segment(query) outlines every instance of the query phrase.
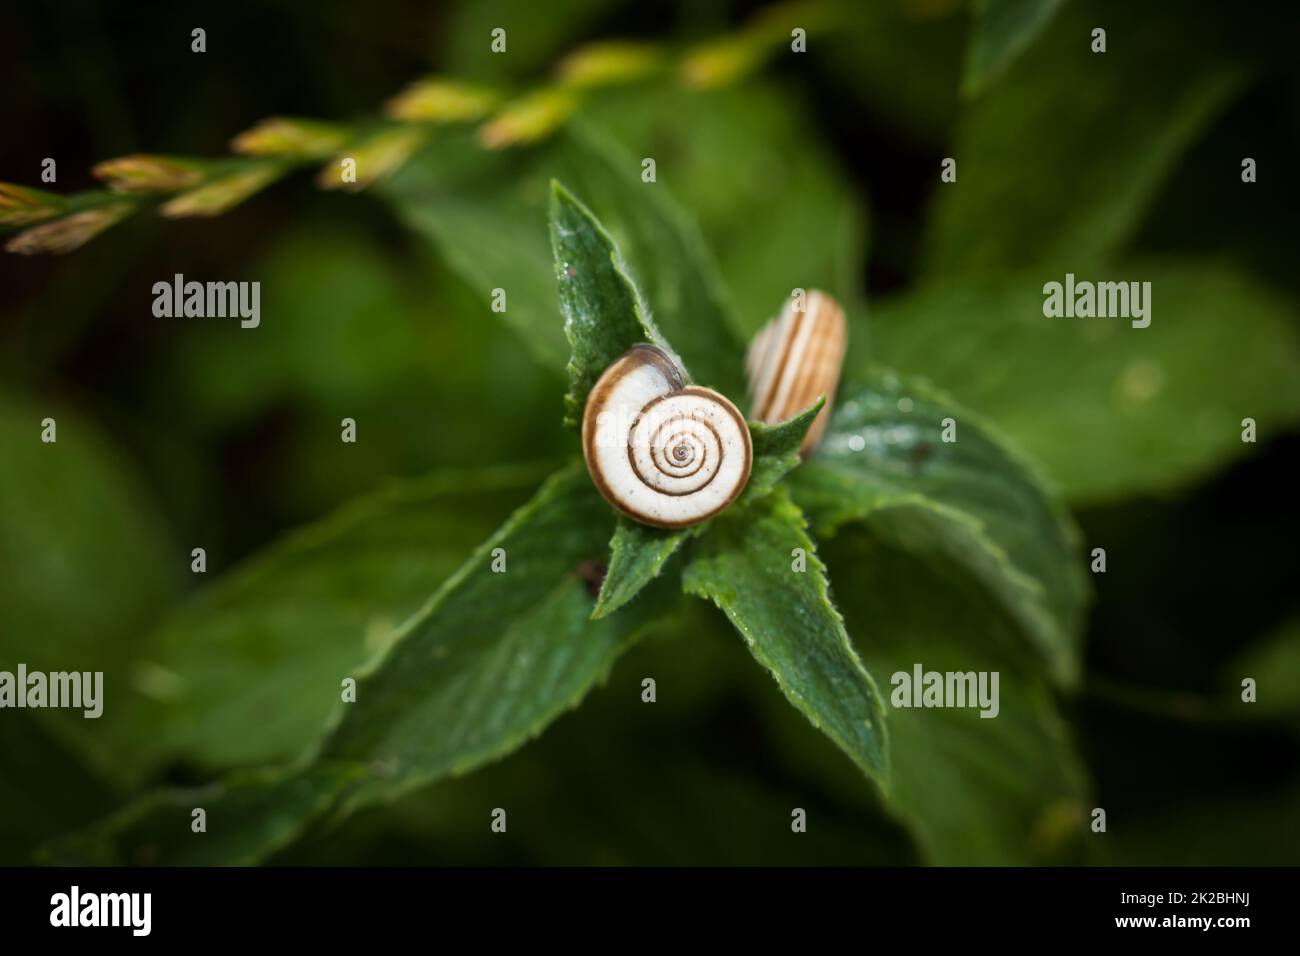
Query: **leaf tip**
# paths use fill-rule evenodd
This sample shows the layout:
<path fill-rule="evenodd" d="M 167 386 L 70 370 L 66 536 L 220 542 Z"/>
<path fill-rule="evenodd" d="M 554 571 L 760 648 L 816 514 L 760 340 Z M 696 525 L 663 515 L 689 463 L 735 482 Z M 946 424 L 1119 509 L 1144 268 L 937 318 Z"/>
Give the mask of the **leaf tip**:
<path fill-rule="evenodd" d="M 553 206 L 563 202 L 572 203 L 576 202 L 574 195 L 558 178 L 550 178 L 550 199 Z"/>

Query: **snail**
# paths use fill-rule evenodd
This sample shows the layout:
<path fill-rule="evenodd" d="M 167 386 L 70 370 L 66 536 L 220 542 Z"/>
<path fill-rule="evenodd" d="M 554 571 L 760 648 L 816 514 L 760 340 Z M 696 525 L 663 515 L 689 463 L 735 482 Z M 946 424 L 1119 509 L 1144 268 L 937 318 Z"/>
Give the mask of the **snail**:
<path fill-rule="evenodd" d="M 721 512 L 736 499 L 749 480 L 753 456 L 751 438 L 744 416 L 728 398 L 710 389 L 685 385 L 682 371 L 667 353 L 654 345 L 637 344 L 602 373 L 588 396 L 582 422 L 582 445 L 589 473 L 602 496 L 619 511 L 638 522 L 664 528 L 680 528 L 699 523 Z"/>
<path fill-rule="evenodd" d="M 785 421 L 812 405 L 819 396 L 826 395 L 826 405 L 811 426 L 801 445 L 801 454 L 806 458 L 818 443 L 827 425 L 847 345 L 847 327 L 842 307 L 830 296 L 815 289 L 792 297 L 778 317 L 773 319 L 757 333 L 750 346 L 746 362 L 750 388 L 752 418 L 763 423 L 777 423 Z"/>

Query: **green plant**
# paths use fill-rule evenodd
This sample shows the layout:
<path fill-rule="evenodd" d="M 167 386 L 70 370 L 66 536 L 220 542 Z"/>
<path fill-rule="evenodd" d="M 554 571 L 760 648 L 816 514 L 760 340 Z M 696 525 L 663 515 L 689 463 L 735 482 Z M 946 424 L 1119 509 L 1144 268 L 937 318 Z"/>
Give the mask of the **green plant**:
<path fill-rule="evenodd" d="M 8 188 L 0 196 L 10 226 L 47 230 L 14 241 L 56 250 L 165 196 L 174 213 L 219 212 L 290 169 L 365 148 L 361 185 L 466 286 L 419 315 L 423 325 L 478 326 L 488 290 L 505 288 L 511 304 L 497 319 L 524 347 L 462 348 L 463 370 L 420 357 L 419 340 L 397 320 L 391 272 L 431 270 L 432 255 L 391 266 L 361 239 L 305 234 L 272 257 L 283 319 L 257 330 L 264 352 L 197 332 L 180 356 L 184 409 L 206 416 L 200 441 L 288 394 L 320 414 L 377 397 L 367 436 L 389 427 L 401 448 L 451 433 L 435 474 L 371 493 L 263 551 L 177 605 L 162 532 L 105 443 L 70 442 L 71 465 L 22 451 L 0 513 L 14 556 L 37 552 L 66 525 L 86 526 L 92 546 L 0 586 L 11 620 L 4 656 L 33 659 L 55 647 L 122 649 L 105 721 L 12 753 L 52 760 L 78 788 L 85 758 L 111 783 L 75 823 L 127 808 L 43 850 L 47 861 L 242 862 L 283 859 L 359 833 L 390 816 L 474 860 L 495 851 L 467 841 L 503 792 L 536 800 L 571 826 L 528 831 L 539 859 L 565 859 L 583 811 L 546 794 L 556 766 L 615 801 L 657 782 L 640 815 L 666 815 L 663 785 L 740 819 L 705 859 L 727 859 L 797 802 L 830 806 L 809 832 L 809 859 L 996 863 L 1092 859 L 1102 852 L 1146 862 L 1183 845 L 1176 816 L 1150 848 L 1082 846 L 1096 790 L 1081 755 L 1079 711 L 1099 696 L 1163 718 L 1193 714 L 1193 729 L 1293 725 L 1294 704 L 1274 692 L 1258 717 L 1236 718 L 1215 698 L 1139 693 L 1083 670 L 1086 546 L 1069 512 L 1176 496 L 1249 454 L 1238 425 L 1249 414 L 1276 437 L 1300 422 L 1300 358 L 1289 301 L 1266 281 L 1254 246 L 1233 257 L 1151 243 L 1153 222 L 1173 231 L 1194 204 L 1171 185 L 1188 151 L 1274 61 L 1242 54 L 1217 12 L 1199 7 L 1173 32 L 1168 13 L 1102 5 L 1116 44 L 1102 61 L 1078 45 L 1097 14 L 1074 3 L 986 3 L 962 31 L 951 14 L 913 23 L 894 4 L 839 6 L 825 50 L 848 49 L 845 94 L 902 109 L 901 125 L 960 160 L 960 188 L 939 187 L 930 199 L 907 287 L 865 308 L 859 271 L 869 230 L 861 204 L 810 122 L 809 98 L 748 72 L 784 38 L 783 8 L 704 58 L 735 86 L 674 85 L 669 47 L 607 46 L 568 62 L 552 85 L 510 91 L 445 81 L 417 84 L 381 124 L 268 123 L 237 139 L 254 159 L 133 158 L 100 169 L 123 190 L 67 201 Z M 560 378 L 567 378 L 570 419 L 606 363 L 636 341 L 666 339 L 699 382 L 740 398 L 744 341 L 795 285 L 830 289 L 850 313 L 852 350 L 827 439 L 807 462 L 794 453 L 811 414 L 753 432 L 757 470 L 743 500 L 705 526 L 673 534 L 618 519 L 593 489 L 565 438 L 561 462 L 467 471 L 444 467 L 484 444 L 504 458 L 492 429 L 536 426 L 543 455 L 560 443 Z M 1153 279 L 1159 307 L 1146 330 L 1045 320 L 1038 289 L 1068 269 Z M 676 740 L 671 707 L 743 692 L 760 726 L 724 730 L 780 766 L 754 787 L 723 760 Z M 888 679 L 919 664 L 927 670 L 1000 672 L 1001 713 L 890 708 Z M 662 738 L 648 738 L 629 716 L 641 674 L 660 676 Z M 44 406 L 7 396 L 0 411 L 5 446 L 20 449 Z M 530 416 L 511 402 L 520 368 L 536 369 L 556 407 Z M 1288 663 L 1296 632 L 1258 614 L 1272 633 L 1253 672 Z M 317 494 L 325 502 L 416 466 L 383 462 Z M 297 499 L 320 446 L 305 445 L 280 494 Z M 761 668 L 740 668 L 716 636 L 736 631 Z M 1103 544 L 1143 534 L 1145 515 L 1123 512 Z M 669 840 L 649 826 L 624 840 L 652 858 Z M 957 101 L 952 38 L 967 41 L 965 101 Z M 639 158 L 659 155 L 661 183 L 638 181 Z M 607 817 L 589 827 L 599 860 L 602 834 L 627 822 Z M 359 677 L 357 703 L 338 704 L 341 678 Z M 213 821 L 205 840 L 188 829 L 196 805 Z M 873 261 L 891 263 L 901 243 L 874 242 Z M 687 862 L 706 825 L 667 856 Z M 1186 649 L 1172 638 L 1149 654 L 1162 662 Z M 406 382 L 446 381 L 437 402 Z M 1232 693 L 1239 667 L 1206 679 Z M 94 479 L 87 497 L 60 467 Z M 673 753 L 661 774 L 639 763 Z M 90 434 L 68 410 L 59 427 Z M 1242 804 L 1275 809 L 1276 792 Z M 1139 646 L 1138 623 L 1115 631 Z M 499 547 L 509 570 L 491 571 Z"/>
<path fill-rule="evenodd" d="M 925 776 L 932 768 L 910 753 L 891 762 L 885 705 L 832 600 L 830 579 L 808 525 L 824 536 L 863 522 L 922 559 L 942 563 L 981 594 L 994 625 L 973 628 L 964 640 L 1021 670 L 1030 690 L 1023 704 L 1014 696 L 1000 718 L 1008 728 L 1036 727 L 1052 679 L 1068 687 L 1077 677 L 1079 624 L 1084 592 L 1071 524 L 1025 464 L 983 422 L 924 385 L 876 369 L 846 388 L 820 453 L 801 467 L 798 447 L 820 405 L 780 426 L 751 425 L 756 458 L 751 483 L 737 505 L 704 525 L 680 531 L 651 529 L 613 516 L 579 465 L 564 466 L 458 569 L 398 633 L 355 688 L 359 704 L 346 703 L 308 759 L 284 770 L 235 775 L 202 791 L 154 796 L 55 850 L 54 858 L 100 861 L 247 862 L 263 858 L 321 816 L 337 817 L 505 755 L 582 699 L 632 640 L 678 613 L 681 592 L 707 599 L 722 609 L 790 702 L 833 741 L 890 799 L 890 806 L 921 833 L 944 824 L 928 812 Z M 569 406 L 580 408 L 597 371 L 636 342 L 663 340 L 650 321 L 646 299 L 606 231 L 578 201 L 556 185 L 551 201 L 552 242 L 571 349 Z M 691 310 L 696 334 L 681 352 L 690 367 L 725 380 L 742 349 L 720 317 Z M 200 805 L 241 835 L 237 841 L 189 841 L 183 808 Z M 868 562 L 847 569 L 858 597 L 877 586 Z M 1073 780 L 1065 777 L 1047 781 L 1062 802 L 1078 799 Z M 661 267 L 699 271 L 703 263 L 681 254 Z M 596 598 L 590 567 L 609 563 Z M 963 432 L 958 443 L 940 437 L 948 420 Z M 170 712 L 165 721 L 191 727 L 201 712 L 187 721 Z M 891 588 L 890 601 L 920 599 Z"/>

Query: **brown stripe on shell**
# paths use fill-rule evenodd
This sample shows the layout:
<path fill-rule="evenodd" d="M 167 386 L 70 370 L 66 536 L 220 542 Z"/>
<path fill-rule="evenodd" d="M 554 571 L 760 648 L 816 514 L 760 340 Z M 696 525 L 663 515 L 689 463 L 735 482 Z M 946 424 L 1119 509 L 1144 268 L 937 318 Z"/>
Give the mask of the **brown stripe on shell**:
<path fill-rule="evenodd" d="M 744 462 L 741 479 L 726 500 L 711 512 L 698 520 L 704 520 L 719 513 L 730 505 L 736 499 L 746 486 L 752 470 L 752 445 L 749 440 L 749 429 L 745 417 L 733 403 L 721 394 L 708 389 L 695 386 L 690 386 L 679 390 L 678 394 L 695 394 L 709 399 L 719 404 L 735 422 L 740 432 L 745 438 L 743 446 Z"/>
<path fill-rule="evenodd" d="M 834 322 L 837 316 L 823 306 L 813 312 L 813 324 L 809 352 L 804 356 L 798 378 L 792 387 L 787 408 L 791 410 L 787 417 L 812 405 L 825 390 L 827 397 L 827 407 L 811 425 L 800 451 L 810 451 L 818 442 L 827 424 L 843 358 L 844 336 L 836 332 Z M 841 313 L 838 317 L 842 324 L 843 319 Z"/>
<path fill-rule="evenodd" d="M 722 397 L 706 390 L 680 389 L 654 399 L 643 408 L 642 414 L 649 414 L 654 407 L 664 401 L 679 395 L 693 391 L 703 391 L 711 397 Z M 701 485 L 679 492 L 657 489 L 660 493 L 676 497 L 692 494 L 707 486 L 715 476 L 710 477 Z M 660 450 L 656 442 L 668 422 L 679 419 L 671 419 L 660 423 L 651 441 L 652 457 Z M 629 445 L 628 452 L 629 463 L 635 473 L 648 485 L 649 482 L 636 465 L 633 448 Z M 723 443 L 722 437 L 705 423 L 695 419 L 697 423 L 705 427 L 716 439 L 720 449 Z M 697 473 L 704 464 L 703 456 L 700 465 L 688 475 L 679 477 L 690 477 Z"/>
<path fill-rule="evenodd" d="M 826 405 L 812 425 L 801 446 L 801 453 L 806 456 L 815 448 L 827 426 L 847 345 L 847 326 L 842 309 L 832 297 L 817 290 L 809 290 L 803 310 L 795 310 L 790 303 L 778 317 L 770 321 L 754 338 L 747 366 L 750 376 L 753 416 L 758 421 L 773 423 L 786 421 L 810 406 L 821 395 L 826 395 Z M 802 355 L 796 359 L 793 354 L 804 322 L 808 322 L 809 339 Z M 764 371 L 774 361 L 778 362 L 776 374 L 765 378 Z"/>
<path fill-rule="evenodd" d="M 794 344 L 797 340 L 806 317 L 806 310 L 791 310 L 777 319 L 773 337 L 769 348 L 777 353 L 776 366 L 765 395 L 757 396 L 760 401 L 755 410 L 755 417 L 760 421 L 781 421 L 785 419 L 771 417 L 780 413 L 774 406 L 787 372 L 787 368 Z M 789 314 L 789 321 L 784 321 Z"/>

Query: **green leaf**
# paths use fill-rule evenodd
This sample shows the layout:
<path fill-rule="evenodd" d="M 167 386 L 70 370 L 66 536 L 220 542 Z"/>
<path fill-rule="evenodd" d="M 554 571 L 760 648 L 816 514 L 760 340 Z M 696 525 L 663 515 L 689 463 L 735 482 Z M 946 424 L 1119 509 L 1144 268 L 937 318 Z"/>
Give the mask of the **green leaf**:
<path fill-rule="evenodd" d="M 649 312 L 614 243 L 595 217 L 559 183 L 553 183 L 549 220 L 551 243 L 565 333 L 572 349 L 568 365 L 569 388 L 565 398 L 566 422 L 577 426 L 589 391 L 608 366 L 637 343 L 652 343 L 672 354 L 671 346 L 662 338 L 649 316 Z M 674 355 L 677 365 L 682 366 L 680 358 Z"/>
<path fill-rule="evenodd" d="M 1291 304 L 1238 272 L 1205 262 L 1134 260 L 1108 270 L 1111 279 L 1151 281 L 1151 325 L 1138 330 L 1122 319 L 1044 318 L 1042 286 L 1053 274 L 1036 271 L 1003 279 L 943 284 L 885 304 L 874 313 L 874 344 L 880 359 L 899 369 L 922 374 L 992 420 L 1030 452 L 1071 500 L 1089 502 L 1169 489 L 1187 483 L 1257 447 L 1241 442 L 1242 420 L 1250 416 L 1258 423 L 1261 442 L 1300 421 L 1300 344 L 1290 323 Z M 1108 275 L 1080 274 L 1081 281 Z"/>
<path fill-rule="evenodd" d="M 383 766 L 383 775 L 370 781 L 366 793 L 378 799 L 452 773 L 464 773 L 523 744 L 563 711 L 575 705 L 592 685 L 601 679 L 643 622 L 666 612 L 662 602 L 645 601 L 621 615 L 589 622 L 593 602 L 584 566 L 602 558 L 614 524 L 610 509 L 597 493 L 580 463 L 557 474 L 436 593 L 424 610 L 404 627 L 389 655 L 378 669 L 358 681 L 358 702 L 327 741 L 320 756 L 327 760 L 355 760 Z M 493 574 L 491 567 L 497 548 L 504 554 L 507 571 Z"/>
<path fill-rule="evenodd" d="M 715 602 L 741 633 L 754 657 L 771 672 L 788 700 L 883 788 L 888 784 L 889 749 L 880 695 L 871 676 L 856 656 L 841 618 L 830 599 L 826 572 L 806 531 L 803 515 L 782 490 L 742 514 L 725 514 L 716 519 L 695 550 L 682 578 L 685 591 Z M 807 570 L 794 570 L 800 549 Z"/>
<path fill-rule="evenodd" d="M 819 536 L 829 537 L 847 522 L 864 520 L 888 527 L 918 553 L 932 553 L 958 563 L 994 595 L 1062 681 L 1077 677 L 1085 586 L 1078 551 L 1077 532 L 1065 511 L 1053 502 L 1034 470 L 981 420 L 924 383 L 904 380 L 891 371 L 875 370 L 861 383 L 848 386 L 815 456 L 792 477 L 795 499 L 808 511 Z M 952 421 L 951 441 L 943 441 L 947 421 Z"/>
<path fill-rule="evenodd" d="M 31 672 L 72 670 L 104 673 L 101 692 L 106 716 L 129 694 L 127 673 L 119 663 L 136 653 L 141 637 L 178 588 L 188 563 L 188 553 L 174 546 L 158 506 L 131 465 L 99 427 L 65 404 L 0 391 L 0 635 L 0 669 L 12 672 L 22 662 Z M 41 734 L 51 734 L 89 766 L 84 772 L 117 782 L 121 770 L 106 753 L 106 718 L 84 720 L 81 710 L 49 709 L 40 712 Z M 4 765 L 0 775 L 19 774 L 22 749 L 0 748 Z M 64 761 L 52 747 L 49 770 L 52 778 L 60 775 Z M 42 442 L 46 418 L 53 419 L 56 442 Z M 61 812 L 63 800 L 51 800 L 50 813 Z M 42 790 L 34 786 L 26 791 L 32 798 Z"/>
<path fill-rule="evenodd" d="M 695 600 L 685 605 L 682 626 L 639 642 L 616 663 L 609 680 L 539 740 L 499 762 L 398 801 L 362 812 L 336 828 L 323 823 L 286 853 L 268 861 L 273 865 L 337 865 L 362 858 L 377 865 L 404 865 L 436 860 L 439 865 L 807 865 L 907 864 L 917 862 L 904 827 L 872 808 L 872 788 L 863 786 L 861 775 L 788 704 L 738 641 L 729 622 L 711 606 Z M 826 747 L 852 780 L 853 801 L 813 786 L 778 760 L 749 718 L 751 688 L 788 721 Z M 486 826 L 486 809 L 501 805 L 509 811 L 509 837 L 505 841 Z M 793 806 L 805 808 L 810 823 L 806 833 L 789 832 Z M 647 674 L 658 682 L 655 704 L 643 704 Z M 735 719 L 745 720 L 745 745 L 737 748 Z M 529 795 L 523 801 L 501 796 L 522 791 Z M 724 710 L 732 718 L 719 721 L 720 701 Z"/>
<path fill-rule="evenodd" d="M 0 632 L 0 669 L 24 662 L 33 670 L 100 670 L 126 649 L 179 583 L 188 558 L 172 548 L 161 516 L 131 467 L 99 428 L 64 404 L 0 392 L 0 443 L 5 461 L 0 470 L 0 606 L 5 614 Z M 53 419 L 55 442 L 42 441 L 46 418 Z"/>
<path fill-rule="evenodd" d="M 397 484 L 353 502 L 335 514 L 298 531 L 222 577 L 176 609 L 148 639 L 130 670 L 131 680 L 101 721 L 110 735 L 115 765 L 136 777 L 178 758 L 211 773 L 240 765 L 291 761 L 313 742 L 337 702 L 339 679 L 386 649 L 398 628 L 546 475 L 539 466 L 517 466 L 444 474 Z"/>
<path fill-rule="evenodd" d="M 246 866 L 258 863 L 270 853 L 291 843 L 310 823 L 325 816 L 347 790 L 368 772 L 363 765 L 318 764 L 299 771 L 275 770 L 240 771 L 204 788 L 159 790 L 124 808 L 95 827 L 58 839 L 37 853 L 42 864 L 106 866 L 143 865 L 190 866 Z M 207 831 L 197 834 L 193 829 L 195 808 L 205 811 Z"/>
<path fill-rule="evenodd" d="M 1084 769 L 1037 660 L 1019 650 L 1018 626 L 995 596 L 960 563 L 941 553 L 914 553 L 906 530 L 870 524 L 847 529 L 826 546 L 826 557 L 846 622 L 867 667 L 897 689 L 897 674 L 914 675 L 915 667 L 937 672 L 999 672 L 997 717 L 983 718 L 978 707 L 907 708 L 894 706 L 894 690 L 887 703 L 891 748 L 890 805 L 913 832 L 929 862 L 944 865 L 1019 865 L 1048 862 L 1077 862 L 1088 837 L 1088 786 Z"/>
<path fill-rule="evenodd" d="M 663 567 L 685 540 L 698 534 L 704 525 L 681 529 L 654 528 L 620 515 L 610 546 L 609 562 L 595 608 L 592 613 L 593 621 L 603 618 L 633 599 L 648 583 L 659 575 Z"/>
<path fill-rule="evenodd" d="M 749 422 L 753 449 L 753 462 L 750 479 L 737 504 L 744 505 L 770 494 L 780 480 L 801 464 L 800 446 L 809 429 L 825 404 L 824 395 L 816 403 L 785 422 L 774 424 Z"/>
<path fill-rule="evenodd" d="M 435 242 L 450 265 L 487 299 L 494 288 L 507 290 L 507 307 L 502 317 L 545 364 L 562 369 L 571 353 L 557 315 L 554 259 L 546 237 L 550 180 L 580 184 L 583 199 L 619 249 L 659 329 L 683 359 L 698 382 L 735 396 L 743 391 L 743 350 L 738 341 L 734 311 L 697 227 L 673 201 L 664 183 L 642 183 L 639 159 L 578 122 L 540 146 L 491 153 L 478 147 L 469 133 L 447 133 L 377 189 L 417 233 Z"/>
<path fill-rule="evenodd" d="M 968 49 L 962 92 L 967 96 L 976 96 L 997 79 L 1046 27 L 1065 0 L 978 0 L 975 7 L 975 21 Z"/>
<path fill-rule="evenodd" d="M 387 655 L 367 672 L 338 673 L 326 685 L 336 694 L 344 677 L 356 678 L 356 702 L 345 703 L 336 725 L 303 767 L 248 778 L 238 775 L 204 790 L 150 797 L 76 839 L 64 859 L 80 858 L 80 848 L 95 847 L 95 859 L 126 860 L 138 833 L 189 825 L 174 818 L 174 808 L 205 796 L 231 800 L 223 830 L 203 853 L 204 863 L 242 863 L 260 859 L 285 844 L 313 819 L 341 816 L 378 801 L 386 801 L 448 775 L 466 773 L 521 746 L 586 694 L 648 622 L 669 612 L 675 604 L 670 593 L 594 623 L 588 620 L 593 602 L 584 568 L 602 555 L 614 520 L 578 463 L 556 474 L 434 594 L 427 604 L 401 629 Z M 156 862 L 190 859 L 192 851 L 174 841 L 161 843 Z M 504 571 L 492 570 L 503 559 Z"/>
<path fill-rule="evenodd" d="M 1059 13 L 1041 37 L 963 117 L 948 153 L 958 161 L 958 181 L 940 186 L 923 250 L 924 272 L 931 276 L 1022 268 L 1037 263 L 1078 268 L 1094 263 L 1130 238 L 1177 159 L 1244 86 L 1246 57 L 1231 55 L 1215 24 L 1223 15 L 1212 11 L 1120 2 L 1071 4 Z M 1091 30 L 1104 25 L 1110 39 L 1105 54 L 1091 53 Z"/>

